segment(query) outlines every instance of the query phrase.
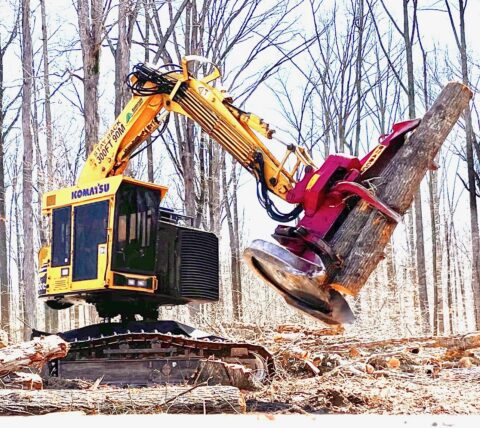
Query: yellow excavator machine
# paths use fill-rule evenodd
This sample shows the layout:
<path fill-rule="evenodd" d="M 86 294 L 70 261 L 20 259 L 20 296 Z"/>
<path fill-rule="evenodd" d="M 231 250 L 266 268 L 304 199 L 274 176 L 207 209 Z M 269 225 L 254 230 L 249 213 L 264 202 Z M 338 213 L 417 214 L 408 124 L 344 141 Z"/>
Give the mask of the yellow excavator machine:
<path fill-rule="evenodd" d="M 271 140 L 273 132 L 266 123 L 258 117 L 234 107 L 228 95 L 209 84 L 221 75 L 216 67 L 211 75 L 199 80 L 188 74 L 189 61 L 207 61 L 200 57 L 189 56 L 184 59 L 181 66 L 166 66 L 160 69 L 144 64 L 137 65 L 129 77 L 129 83 L 133 96 L 107 132 L 91 151 L 75 186 L 44 193 L 41 212 L 50 219 L 50 245 L 43 247 L 39 255 L 40 278 L 39 295 L 52 309 L 64 309 L 77 302 L 87 302 L 95 305 L 101 318 L 110 318 L 121 315 L 124 320 L 133 319 L 137 313 L 145 319 L 156 318 L 158 306 L 214 301 L 218 300 L 218 241 L 214 234 L 196 229 L 188 225 L 189 219 L 162 207 L 161 203 L 168 189 L 164 186 L 144 182 L 122 175 L 135 151 L 157 130 L 165 130 L 170 112 L 181 114 L 193 120 L 250 172 L 258 175 L 255 158 L 261 152 L 269 190 L 281 197 L 285 196 L 295 182 L 294 176 L 300 165 L 314 165 L 307 153 L 301 148 L 288 147 L 284 158 L 278 162 L 255 133 Z M 293 170 L 287 171 L 284 165 L 291 153 L 297 158 Z"/>
<path fill-rule="evenodd" d="M 258 199 L 271 218 L 282 223 L 296 221 L 295 225 L 278 225 L 273 236 L 281 246 L 256 239 L 245 252 L 244 258 L 257 275 L 283 296 L 288 304 L 326 323 L 338 324 L 352 321 L 353 315 L 344 297 L 356 291 L 330 280 L 329 272 L 343 264 L 330 245 L 332 238 L 359 200 L 363 200 L 394 222 L 400 221 L 399 215 L 376 198 L 371 188 L 372 179 L 380 174 L 403 144 L 407 134 L 418 126 L 419 119 L 395 124 L 391 133 L 382 137 L 378 145 L 362 159 L 340 153 L 329 155 L 320 167 L 316 166 L 305 149 L 273 138 L 274 131 L 259 117 L 235 107 L 230 96 L 211 84 L 220 74 L 218 68 L 202 57 L 190 56 L 183 59 L 181 66 L 167 65 L 157 68 L 144 64 L 136 65 L 127 82 L 133 96 L 107 133 L 93 148 L 75 186 L 46 193 L 43 197 L 42 212 L 50 218 L 51 244 L 41 249 L 39 258 L 40 274 L 39 294 L 51 308 L 62 309 L 80 300 L 94 304 L 102 318 L 110 318 L 120 315 L 124 321 L 133 320 L 138 313 L 145 319 L 156 319 L 158 306 L 218 301 L 218 240 L 214 234 L 193 228 L 187 218 L 161 207 L 168 188 L 143 182 L 122 175 L 143 142 L 154 133 L 160 134 L 167 129 L 170 112 L 183 115 L 198 124 L 205 133 L 256 178 Z M 198 80 L 188 72 L 191 61 L 207 63 L 214 72 Z M 295 206 L 290 212 L 282 213 L 271 198 L 271 193 Z M 280 159 L 272 155 L 273 145 L 284 145 L 285 153 Z"/>
<path fill-rule="evenodd" d="M 257 116 L 235 107 L 229 95 L 211 84 L 220 74 L 219 69 L 203 57 L 190 56 L 183 59 L 181 66 L 167 65 L 158 68 L 145 64 L 135 66 L 126 83 L 134 95 L 106 134 L 92 149 L 75 186 L 43 194 L 42 211 L 50 220 L 50 244 L 41 249 L 39 255 L 39 295 L 51 309 L 63 309 L 82 302 L 93 303 L 104 322 L 57 334 L 71 343 L 68 357 L 49 363 L 49 375 L 71 378 L 95 379 L 102 377 L 106 383 L 137 385 L 164 382 L 189 382 L 207 357 L 243 364 L 253 370 L 259 380 L 267 379 L 274 370 L 272 355 L 262 346 L 228 341 L 174 321 L 157 321 L 159 306 L 218 301 L 219 295 L 219 253 L 217 236 L 193 227 L 189 218 L 165 208 L 162 202 L 168 189 L 163 186 L 136 180 L 123 174 L 130 160 L 151 135 L 153 141 L 167 129 L 169 116 L 172 112 L 190 118 L 215 142 L 219 144 L 257 180 L 257 199 L 273 220 L 291 225 L 278 225 L 272 236 L 280 245 L 256 239 L 244 252 L 244 259 L 257 275 L 283 297 L 288 304 L 317 319 L 330 324 L 339 324 L 352 321 L 353 315 L 344 296 L 355 292 L 333 281 L 330 273 L 343 264 L 330 244 L 334 235 L 358 201 L 363 200 L 394 222 L 399 222 L 399 215 L 376 198 L 370 184 L 388 164 L 405 141 L 405 135 L 419 125 L 419 120 L 395 124 L 391 133 L 382 137 L 378 145 L 362 159 L 342 154 L 330 154 L 318 169 L 304 149 L 275 139 L 269 125 Z M 213 73 L 199 80 L 189 73 L 190 61 L 200 61 L 212 66 Z M 276 207 L 271 193 L 295 206 L 284 214 Z M 279 159 L 272 154 L 274 144 L 286 146 L 284 155 Z M 105 322 L 120 315 L 122 322 Z M 46 333 L 34 331 L 34 336 Z"/>

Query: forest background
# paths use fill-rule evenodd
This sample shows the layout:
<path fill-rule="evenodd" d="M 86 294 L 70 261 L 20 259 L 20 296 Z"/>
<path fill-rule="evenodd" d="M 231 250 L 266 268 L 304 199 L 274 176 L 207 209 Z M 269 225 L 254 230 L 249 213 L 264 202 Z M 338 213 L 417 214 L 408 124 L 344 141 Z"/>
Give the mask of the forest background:
<path fill-rule="evenodd" d="M 480 3 L 472 0 L 127 0 L 0 0 L 0 325 L 16 341 L 26 336 L 31 327 L 53 331 L 77 327 L 97 321 L 94 308 L 80 305 L 58 313 L 48 309 L 36 299 L 37 264 L 36 253 L 47 238 L 49 224 L 41 217 L 40 203 L 43 192 L 74 184 L 89 151 L 111 124 L 130 96 L 124 82 L 133 64 L 146 61 L 156 64 L 179 63 L 184 54 L 205 56 L 220 66 L 223 73 L 222 85 L 234 96 L 235 104 L 264 118 L 276 128 L 281 139 L 308 147 L 318 164 L 330 153 L 341 152 L 362 156 L 377 143 L 379 136 L 388 133 L 394 123 L 422 115 L 448 80 L 460 80 L 477 93 L 480 75 L 477 22 L 480 15 Z M 480 194 L 480 115 L 476 96 L 438 155 L 439 170 L 429 172 L 416 196 L 413 206 L 397 229 L 384 259 L 353 304 L 359 321 L 347 331 L 382 336 L 455 333 L 474 330 L 480 326 L 480 279 L 478 205 Z M 218 234 L 221 244 L 221 300 L 218 304 L 160 309 L 162 319 L 175 319 L 206 328 L 239 321 L 261 325 L 289 322 L 311 324 L 316 322 L 289 309 L 283 301 L 251 274 L 241 260 L 242 250 L 255 238 L 268 239 L 275 226 L 256 201 L 254 180 L 190 120 L 176 116 L 164 136 L 132 161 L 129 172 L 133 177 L 169 186 L 166 205 L 193 217 L 195 226 Z M 209 70 L 199 67 L 195 72 L 203 75 Z"/>

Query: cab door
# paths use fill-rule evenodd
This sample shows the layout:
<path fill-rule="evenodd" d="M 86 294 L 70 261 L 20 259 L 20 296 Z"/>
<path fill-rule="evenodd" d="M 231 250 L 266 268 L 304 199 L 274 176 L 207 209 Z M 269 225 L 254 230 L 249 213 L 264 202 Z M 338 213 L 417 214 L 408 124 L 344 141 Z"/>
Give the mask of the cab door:
<path fill-rule="evenodd" d="M 107 239 L 108 216 L 109 208 L 109 200 L 97 202 L 74 207 L 74 232 L 72 281 L 75 282 L 99 279 L 103 279 L 106 267 Z M 99 256 L 101 259 L 99 264 Z"/>

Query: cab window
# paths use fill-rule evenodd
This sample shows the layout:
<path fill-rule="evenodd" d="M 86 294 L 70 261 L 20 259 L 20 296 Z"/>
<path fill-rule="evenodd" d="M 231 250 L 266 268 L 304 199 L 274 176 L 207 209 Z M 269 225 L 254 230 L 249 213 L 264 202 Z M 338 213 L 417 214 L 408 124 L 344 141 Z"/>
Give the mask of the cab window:
<path fill-rule="evenodd" d="M 115 211 L 115 226 L 113 248 L 112 268 L 116 270 L 142 274 L 154 273 L 155 268 L 156 228 L 160 198 L 160 191 L 123 183 L 117 193 Z"/>
<path fill-rule="evenodd" d="M 64 208 L 53 209 L 52 220 L 52 261 L 51 263 L 52 267 L 70 265 L 71 241 L 71 207 L 64 207 Z"/>
<path fill-rule="evenodd" d="M 103 201 L 83 205 L 74 208 L 74 252 L 73 275 L 73 280 L 78 281 L 96 279 L 98 274 L 98 246 L 107 242 L 107 233 L 109 201 Z"/>

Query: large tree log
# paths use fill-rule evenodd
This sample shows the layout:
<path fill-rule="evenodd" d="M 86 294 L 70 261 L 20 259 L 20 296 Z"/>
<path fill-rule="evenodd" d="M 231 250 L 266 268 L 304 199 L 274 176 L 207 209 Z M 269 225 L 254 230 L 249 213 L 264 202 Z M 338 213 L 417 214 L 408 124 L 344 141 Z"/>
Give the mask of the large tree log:
<path fill-rule="evenodd" d="M 34 340 L 17 344 L 0 349 L 0 377 L 9 373 L 19 371 L 24 368 L 29 367 L 40 369 L 45 363 L 53 359 L 66 357 L 68 350 L 68 343 L 58 336 L 52 335 L 50 336 L 35 338 Z"/>
<path fill-rule="evenodd" d="M 244 397 L 237 387 L 225 386 L 204 386 L 198 387 L 168 386 L 161 387 L 138 389 L 116 389 L 91 391 L 65 390 L 17 391 L 0 390 L 0 415 L 37 415 L 55 412 L 76 411 L 83 411 L 88 414 L 159 413 L 244 413 L 246 409 Z"/>
<path fill-rule="evenodd" d="M 402 215 L 407 211 L 422 180 L 444 141 L 471 99 L 472 93 L 465 85 L 455 82 L 450 82 L 444 88 L 430 109 L 426 113 L 418 127 L 375 182 L 377 188 L 376 195 L 388 205 Z M 363 201 L 360 201 L 333 237 L 331 244 L 335 252 L 344 262 L 341 269 L 336 272 L 333 266 L 328 276 L 332 287 L 355 296 L 363 286 L 374 269 L 384 256 L 384 248 L 389 241 L 396 225 Z"/>

